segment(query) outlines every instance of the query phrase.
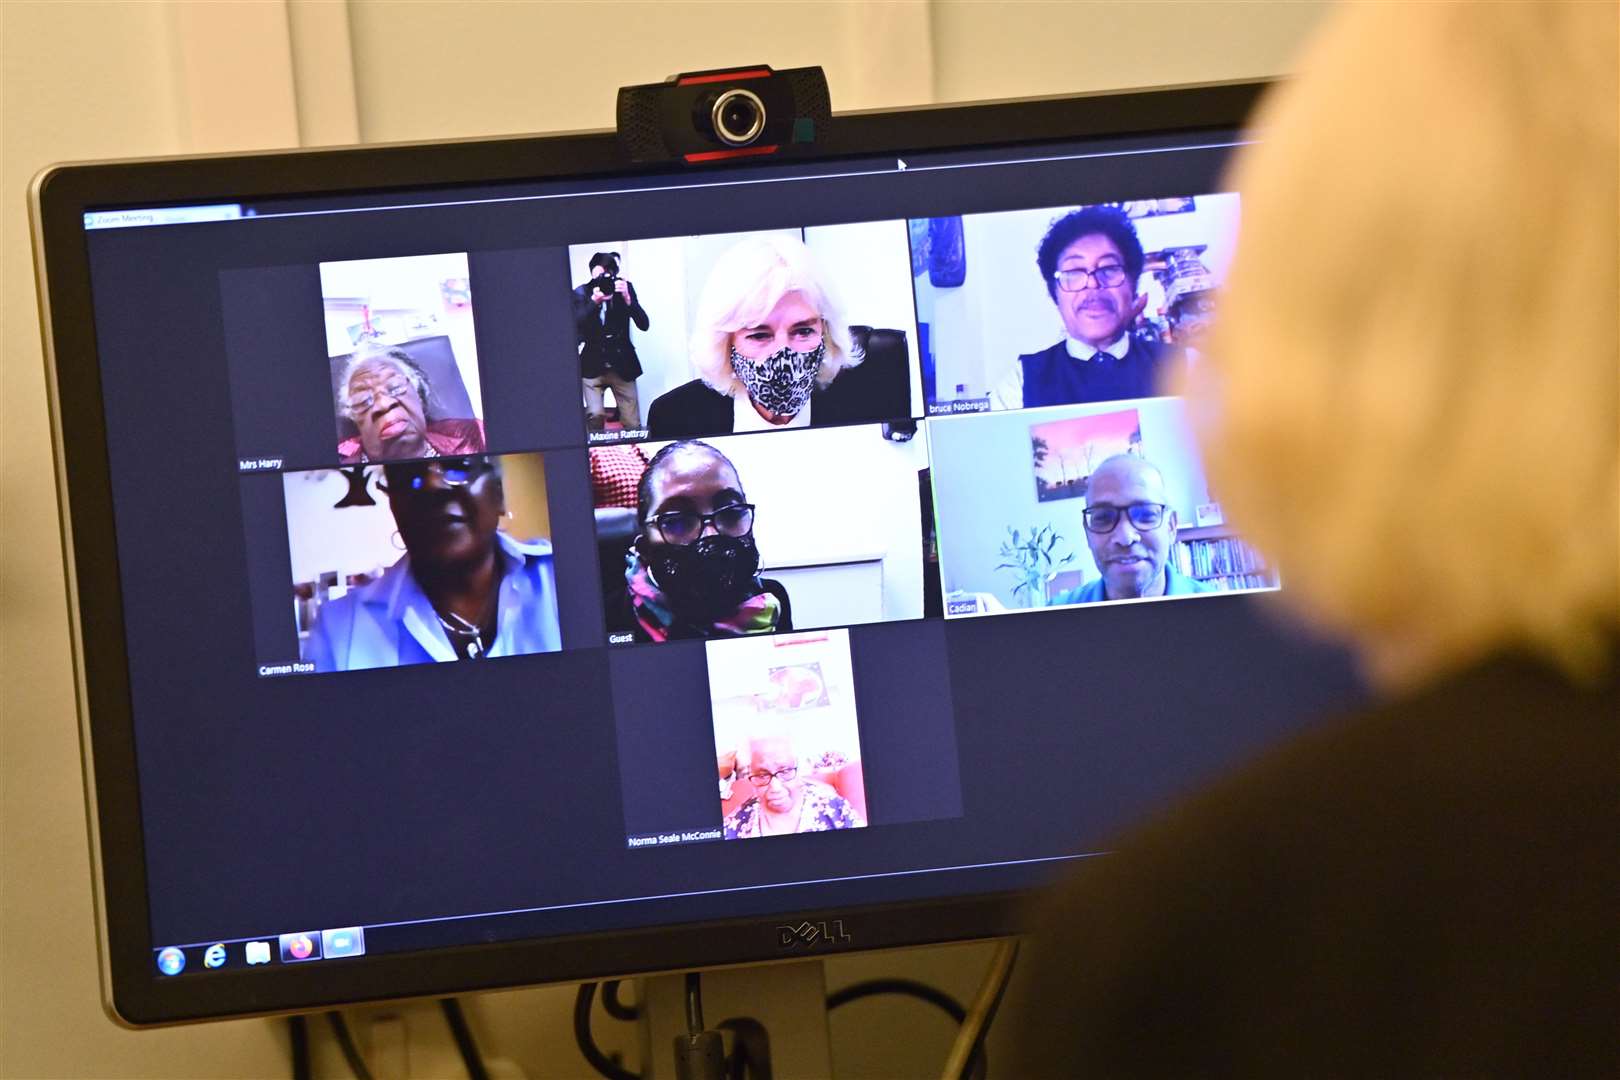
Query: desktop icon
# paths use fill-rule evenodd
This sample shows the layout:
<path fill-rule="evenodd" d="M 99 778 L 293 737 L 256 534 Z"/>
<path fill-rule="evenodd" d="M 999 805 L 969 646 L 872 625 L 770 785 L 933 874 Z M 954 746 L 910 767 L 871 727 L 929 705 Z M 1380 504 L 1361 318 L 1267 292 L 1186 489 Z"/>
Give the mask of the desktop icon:
<path fill-rule="evenodd" d="M 279 942 L 282 962 L 294 962 L 321 959 L 321 955 L 318 937 L 306 933 L 280 935 Z"/>
<path fill-rule="evenodd" d="M 157 958 L 157 965 L 161 973 L 167 976 L 172 976 L 180 974 L 186 966 L 186 958 L 184 952 L 176 947 L 166 947 L 159 951 Z"/>
<path fill-rule="evenodd" d="M 361 955 L 365 952 L 363 928 L 357 927 L 350 927 L 322 931 L 322 951 L 326 959 Z"/>
<path fill-rule="evenodd" d="M 227 960 L 227 950 L 225 945 L 217 942 L 206 949 L 203 960 L 206 968 L 215 969 L 223 966 Z"/>
<path fill-rule="evenodd" d="M 248 965 L 268 964 L 271 959 L 270 946 L 268 941 L 252 941 L 245 944 L 245 960 Z"/>

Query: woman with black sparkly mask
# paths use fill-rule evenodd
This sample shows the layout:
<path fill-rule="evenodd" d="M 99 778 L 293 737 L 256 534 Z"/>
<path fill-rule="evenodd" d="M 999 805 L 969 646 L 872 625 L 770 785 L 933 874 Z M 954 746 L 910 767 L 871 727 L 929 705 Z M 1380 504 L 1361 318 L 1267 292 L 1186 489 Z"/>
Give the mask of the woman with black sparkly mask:
<path fill-rule="evenodd" d="M 743 239 L 720 256 L 710 272 L 696 306 L 689 356 L 700 377 L 657 397 L 648 414 L 649 438 L 664 439 L 889 420 L 896 407 L 871 398 L 856 386 L 834 382 L 842 372 L 864 359 L 843 317 L 841 305 L 803 241 L 791 236 L 764 234 Z"/>
<path fill-rule="evenodd" d="M 748 502 L 736 469 L 724 454 L 702 441 L 679 441 L 662 448 L 651 460 L 638 485 L 639 532 L 628 554 L 624 588 L 607 601 L 607 620 L 609 633 L 631 633 L 637 641 L 650 642 L 735 636 L 792 630 L 791 607 L 786 589 L 777 581 L 759 578 L 759 552 L 753 538 L 754 506 Z"/>

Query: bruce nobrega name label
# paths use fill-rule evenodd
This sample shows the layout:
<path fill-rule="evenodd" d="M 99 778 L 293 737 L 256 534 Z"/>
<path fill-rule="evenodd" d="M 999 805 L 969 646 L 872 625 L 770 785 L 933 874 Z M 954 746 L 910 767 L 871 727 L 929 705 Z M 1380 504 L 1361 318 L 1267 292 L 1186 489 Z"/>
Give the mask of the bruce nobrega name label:
<path fill-rule="evenodd" d="M 627 847 L 632 848 L 653 847 L 723 839 L 723 831 L 719 826 L 702 829 L 677 831 L 627 836 Z"/>

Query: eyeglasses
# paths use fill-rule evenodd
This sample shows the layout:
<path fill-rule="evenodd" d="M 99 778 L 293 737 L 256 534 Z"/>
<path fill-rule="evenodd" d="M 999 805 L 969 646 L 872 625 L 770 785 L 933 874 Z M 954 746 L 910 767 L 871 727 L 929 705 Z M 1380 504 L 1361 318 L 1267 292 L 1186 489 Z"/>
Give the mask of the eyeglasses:
<path fill-rule="evenodd" d="M 351 419 L 357 419 L 371 410 L 379 395 L 379 392 L 367 390 L 349 397 L 346 404 Z M 413 389 L 411 382 L 402 376 L 390 380 L 381 389 L 380 394 L 396 401 L 402 401 L 405 394 Z"/>
<path fill-rule="evenodd" d="M 1167 508 L 1165 504 L 1138 502 L 1125 507 L 1102 505 L 1087 508 L 1082 512 L 1086 530 L 1098 534 L 1110 534 L 1118 525 L 1122 516 L 1126 517 L 1134 528 L 1140 531 L 1149 531 L 1159 528 L 1164 522 Z"/>
<path fill-rule="evenodd" d="M 1081 269 L 1064 269 L 1056 271 L 1052 276 L 1062 291 L 1074 293 L 1084 290 L 1091 282 L 1098 288 L 1109 288 L 1116 287 L 1124 283 L 1128 276 L 1124 266 L 1116 264 L 1110 264 L 1099 267 L 1092 271 Z"/>
<path fill-rule="evenodd" d="M 741 537 L 751 532 L 754 518 L 755 504 L 740 503 L 725 506 L 709 514 L 684 511 L 673 511 L 655 515 L 648 520 L 657 528 L 667 542 L 684 546 L 695 542 L 708 524 L 713 524 L 717 532 L 728 537 Z"/>
<path fill-rule="evenodd" d="M 407 464 L 385 466 L 385 471 L 390 487 L 397 484 L 406 489 L 414 491 L 420 490 L 426 485 L 427 477 L 433 474 L 445 487 L 460 487 L 468 485 L 482 475 L 494 469 L 486 459 L 478 457 L 449 457 Z"/>
<path fill-rule="evenodd" d="M 757 789 L 763 789 L 768 787 L 774 779 L 779 779 L 786 783 L 795 779 L 798 771 L 797 766 L 790 766 L 772 772 L 762 771 L 751 772 L 747 774 L 748 781 Z"/>

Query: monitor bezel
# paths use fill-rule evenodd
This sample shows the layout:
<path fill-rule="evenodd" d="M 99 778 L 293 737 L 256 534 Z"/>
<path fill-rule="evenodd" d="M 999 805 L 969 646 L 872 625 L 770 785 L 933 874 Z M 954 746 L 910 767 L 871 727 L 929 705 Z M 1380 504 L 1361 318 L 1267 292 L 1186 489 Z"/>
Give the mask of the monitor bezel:
<path fill-rule="evenodd" d="M 328 1007 L 360 1002 L 758 962 L 806 955 L 803 944 L 782 945 L 781 925 L 842 919 L 847 941 L 823 940 L 817 954 L 971 940 L 1017 932 L 1018 892 L 727 920 L 368 957 L 351 963 L 215 973 L 205 979 L 160 980 L 153 975 L 147 883 L 107 440 L 83 214 L 105 207 L 199 204 L 526 181 L 665 176 L 697 171 L 681 165 L 634 166 L 608 131 L 567 134 L 52 166 L 36 176 L 29 193 L 62 538 L 105 1006 L 121 1024 L 147 1026 Z M 815 159 L 1028 146 L 1096 138 L 1185 135 L 1243 128 L 1269 81 L 1244 82 L 837 115 Z M 703 169 L 735 176 L 780 163 L 747 161 Z"/>

